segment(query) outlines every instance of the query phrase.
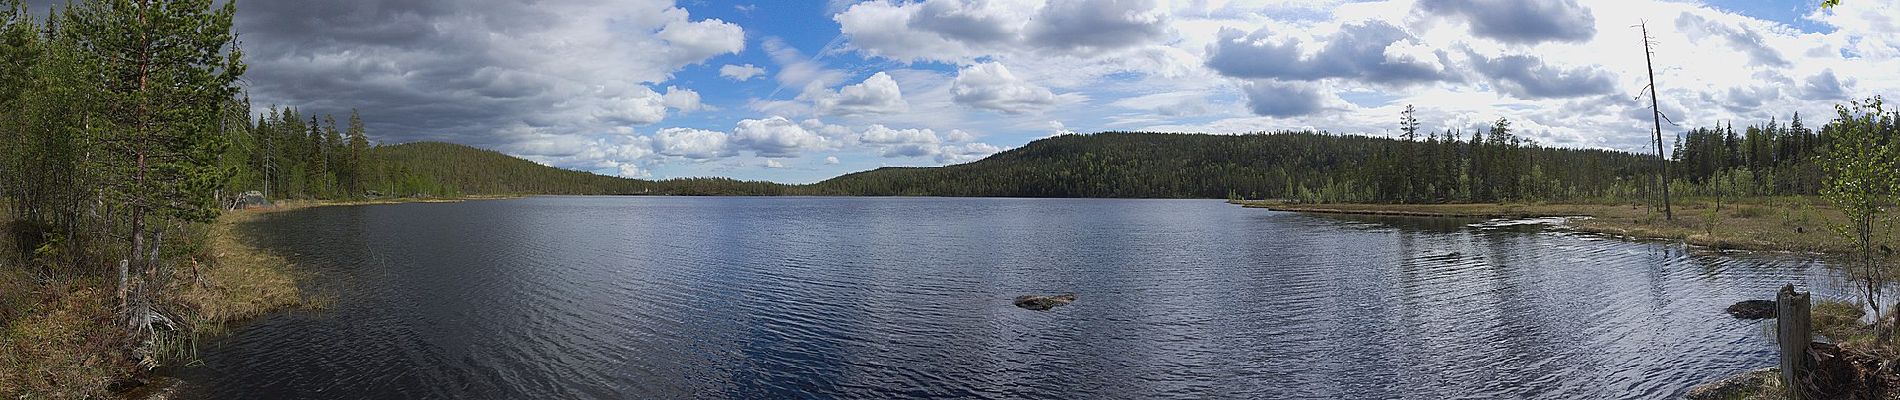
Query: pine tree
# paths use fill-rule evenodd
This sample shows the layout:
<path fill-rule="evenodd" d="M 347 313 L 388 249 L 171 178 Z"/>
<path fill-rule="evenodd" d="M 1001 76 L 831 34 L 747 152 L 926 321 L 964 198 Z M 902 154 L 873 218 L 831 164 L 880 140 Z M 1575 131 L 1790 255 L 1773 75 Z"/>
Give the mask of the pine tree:
<path fill-rule="evenodd" d="M 218 211 L 214 193 L 231 175 L 217 162 L 227 143 L 217 128 L 222 106 L 237 94 L 236 81 L 246 68 L 231 29 L 236 4 L 230 1 L 215 9 L 213 0 L 136 1 L 130 0 L 98 0 L 81 3 L 67 12 L 62 34 L 72 38 L 76 53 L 86 55 L 85 61 L 100 72 L 93 87 L 99 101 L 92 105 L 98 116 L 85 124 L 103 146 L 94 166 L 104 177 L 106 199 L 123 206 L 130 241 L 125 257 L 142 272 L 129 314 L 133 319 L 130 326 L 150 332 L 152 322 L 161 317 L 151 310 L 150 297 L 158 287 L 160 262 L 155 258 L 163 236 L 147 237 L 174 223 L 209 222 Z"/>

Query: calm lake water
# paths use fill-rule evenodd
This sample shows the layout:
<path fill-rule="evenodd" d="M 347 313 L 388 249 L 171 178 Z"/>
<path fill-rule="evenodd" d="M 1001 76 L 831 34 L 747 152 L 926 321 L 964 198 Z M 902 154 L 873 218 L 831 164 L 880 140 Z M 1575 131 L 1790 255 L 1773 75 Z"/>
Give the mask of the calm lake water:
<path fill-rule="evenodd" d="M 256 239 L 315 273 L 308 287 L 333 301 L 326 310 L 285 312 L 240 326 L 230 335 L 201 345 L 202 365 L 173 372 L 187 380 L 185 398 L 1340 398 L 1663 398 L 1677 396 L 1694 383 L 1775 363 L 1766 322 L 1733 320 L 1721 310 L 1738 299 L 1769 298 L 1783 282 L 1809 286 L 1823 296 L 1843 290 L 1824 264 L 1806 255 L 1720 254 L 1670 244 L 1629 242 L 1529 226 L 1494 226 L 1462 220 L 1316 216 L 1245 209 L 1211 200 L 826 198 L 537 197 L 515 200 L 320 208 L 272 215 L 247 227 Z M 1080 297 L 1075 304 L 1040 313 L 1011 306 L 1014 295 L 1067 293 Z"/>

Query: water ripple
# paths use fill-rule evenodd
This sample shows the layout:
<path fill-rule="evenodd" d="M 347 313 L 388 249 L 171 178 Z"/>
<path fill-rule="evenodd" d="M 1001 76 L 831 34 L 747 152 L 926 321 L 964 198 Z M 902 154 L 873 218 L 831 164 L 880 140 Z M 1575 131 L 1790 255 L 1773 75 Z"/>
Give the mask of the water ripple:
<path fill-rule="evenodd" d="M 544 197 L 506 201 L 318 209 L 274 215 L 250 227 L 262 241 L 318 273 L 307 288 L 337 299 L 328 311 L 283 313 L 248 324 L 203 349 L 204 366 L 180 369 L 191 397 L 242 398 L 1668 398 L 1709 379 L 1774 363 L 1761 322 L 1731 320 L 1719 311 L 1730 302 L 1767 296 L 1786 282 L 1838 297 L 1843 287 L 1820 259 L 1805 255 L 1706 252 L 1669 244 L 1628 242 L 1512 221 L 1315 216 L 1247 210 L 1211 201 L 1001 199 L 689 198 Z M 1016 294 L 1077 292 L 1080 302 L 1046 312 L 1021 311 L 1009 303 Z"/>

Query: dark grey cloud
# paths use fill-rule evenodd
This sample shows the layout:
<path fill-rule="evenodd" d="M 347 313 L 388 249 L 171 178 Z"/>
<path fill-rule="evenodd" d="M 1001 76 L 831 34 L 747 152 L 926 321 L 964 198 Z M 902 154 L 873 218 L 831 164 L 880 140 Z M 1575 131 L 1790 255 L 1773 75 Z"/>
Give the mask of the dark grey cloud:
<path fill-rule="evenodd" d="M 855 49 L 868 55 L 908 61 L 932 60 L 959 64 L 1010 54 L 1094 55 L 1164 42 L 1171 32 L 1169 10 L 1154 0 L 1052 0 L 1041 3 L 981 0 L 928 0 L 924 1 L 858 1 L 832 17 Z"/>
<path fill-rule="evenodd" d="M 1491 58 L 1475 53 L 1469 53 L 1475 71 L 1492 82 L 1496 90 L 1521 98 L 1530 99 L 1567 98 L 1607 94 L 1615 91 L 1615 77 L 1611 72 L 1595 66 L 1568 68 L 1553 66 L 1536 57 L 1527 55 L 1508 55 Z"/>
<path fill-rule="evenodd" d="M 1335 35 L 1323 39 L 1324 47 L 1310 57 L 1303 54 L 1300 41 L 1294 39 L 1278 40 L 1266 27 L 1249 34 L 1234 29 L 1222 29 L 1219 40 L 1209 47 L 1208 66 L 1224 76 L 1247 79 L 1275 79 L 1310 81 L 1328 78 L 1343 78 L 1382 84 L 1407 84 L 1456 80 L 1455 76 L 1443 72 L 1439 66 L 1450 63 L 1446 53 L 1441 50 L 1431 50 L 1432 60 L 1392 60 L 1387 57 L 1387 48 L 1396 43 L 1414 40 L 1413 36 L 1397 27 L 1383 21 L 1368 21 L 1363 23 L 1344 25 Z"/>
<path fill-rule="evenodd" d="M 1090 49 L 1100 50 L 1126 48 L 1158 40 L 1167 32 L 1168 23 L 1165 13 L 1157 12 L 1155 0 L 1053 0 L 1042 8 L 1028 33 L 1031 43 L 1040 47 L 1067 50 Z"/>
<path fill-rule="evenodd" d="M 1324 109 L 1325 97 L 1318 89 L 1306 84 L 1268 80 L 1256 80 L 1243 83 L 1242 90 L 1248 101 L 1249 109 L 1256 115 L 1275 117 L 1295 117 L 1314 113 Z"/>
<path fill-rule="evenodd" d="M 1844 82 L 1838 77 L 1832 69 L 1827 69 L 1820 73 L 1808 78 L 1802 88 L 1804 97 L 1809 100 L 1845 100 L 1849 98 L 1847 86 L 1853 83 L 1851 79 Z"/>
<path fill-rule="evenodd" d="M 1685 12 L 1676 19 L 1675 24 L 1678 29 L 1688 35 L 1693 40 L 1698 41 L 1711 36 L 1721 38 L 1730 46 L 1747 54 L 1751 63 L 1760 66 L 1786 67 L 1792 64 L 1779 51 L 1768 46 L 1763 35 L 1758 31 L 1745 26 L 1732 26 L 1689 13 Z"/>
<path fill-rule="evenodd" d="M 1575 0 L 1424 0 L 1418 3 L 1419 10 L 1432 14 L 1460 18 L 1470 23 L 1472 34 L 1509 43 L 1532 44 L 1548 41 L 1580 42 L 1592 38 L 1596 32 L 1594 14 Z"/>
<path fill-rule="evenodd" d="M 250 67 L 243 81 L 256 107 L 293 106 L 308 114 L 334 114 L 341 120 L 352 108 L 360 110 L 374 139 L 385 142 L 440 140 L 504 149 L 530 149 L 537 155 L 564 155 L 582 152 L 583 146 L 522 146 L 529 138 L 549 143 L 585 144 L 586 140 L 547 140 L 551 137 L 595 134 L 658 122 L 673 108 L 698 106 L 665 102 L 656 89 L 681 67 L 743 49 L 743 31 L 738 26 L 714 20 L 694 20 L 668 0 L 538 2 L 533 0 L 378 0 L 278 1 L 240 1 L 235 29 Z M 40 15 L 64 1 L 39 0 L 28 3 Z"/>
<path fill-rule="evenodd" d="M 1718 104 L 1734 113 L 1748 113 L 1756 110 L 1771 100 L 1781 98 L 1781 91 L 1775 86 L 1753 86 L 1743 87 L 1739 86 L 1729 88 L 1723 92 L 1723 99 Z"/>

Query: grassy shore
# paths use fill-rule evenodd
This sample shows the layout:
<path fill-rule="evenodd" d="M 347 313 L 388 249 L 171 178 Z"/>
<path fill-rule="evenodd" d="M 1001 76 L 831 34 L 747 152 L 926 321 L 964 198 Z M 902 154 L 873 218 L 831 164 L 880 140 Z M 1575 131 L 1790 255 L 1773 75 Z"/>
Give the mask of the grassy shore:
<path fill-rule="evenodd" d="M 32 272 L 36 266 L 0 265 L 0 342 L 0 398 L 51 399 L 112 397 L 114 387 L 144 372 L 126 351 L 128 339 L 116 320 L 116 281 L 107 280 L 106 265 L 96 271 L 47 275 Z M 271 213 L 323 206 L 343 206 L 424 202 L 429 203 L 506 198 L 510 196 L 482 196 L 461 198 L 342 201 L 282 201 L 272 208 L 224 212 L 215 222 L 191 230 L 188 255 L 169 261 L 173 277 L 166 297 L 196 338 L 224 333 L 229 325 L 274 312 L 295 307 L 323 307 L 325 299 L 314 299 L 299 290 L 298 281 L 303 278 L 293 263 L 252 243 L 239 232 L 239 226 Z M 182 343 L 182 350 L 189 359 L 190 343 Z"/>
<path fill-rule="evenodd" d="M 1491 218 L 1586 217 L 1568 221 L 1565 225 L 1576 230 L 1635 238 L 1673 240 L 1695 245 L 1729 249 L 1839 253 L 1851 251 L 1847 243 L 1828 227 L 1845 222 L 1845 217 L 1818 197 L 1755 197 L 1723 200 L 1718 208 L 1714 198 L 1692 198 L 1675 203 L 1675 220 L 1666 220 L 1659 210 L 1640 204 L 1539 203 L 1527 204 L 1293 204 L 1269 201 L 1232 201 L 1246 207 L 1295 212 L 1428 217 Z M 1894 312 L 1877 319 L 1872 325 L 1864 321 L 1865 305 L 1836 299 L 1817 299 L 1811 313 L 1813 332 L 1839 346 L 1842 353 L 1861 360 L 1900 361 L 1900 350 L 1893 339 L 1881 336 L 1893 334 Z M 1784 399 L 1788 389 L 1782 386 L 1772 368 L 1750 372 L 1699 386 L 1689 398 L 1752 399 Z M 1882 396 L 1894 396 L 1898 393 L 1877 393 Z M 1882 234 L 1889 242 L 1893 236 Z"/>
<path fill-rule="evenodd" d="M 1483 218 L 1586 217 L 1567 222 L 1567 226 L 1575 230 L 1637 238 L 1677 240 L 1696 245 L 1728 249 L 1816 252 L 1843 252 L 1849 249 L 1827 226 L 1845 221 L 1844 217 L 1817 197 L 1750 197 L 1737 199 L 1722 199 L 1719 212 L 1714 198 L 1697 198 L 1678 200 L 1674 207 L 1675 220 L 1666 220 L 1660 210 L 1638 204 L 1577 203 L 1383 204 L 1294 204 L 1272 201 L 1231 201 L 1245 207 L 1296 212 L 1402 216 Z"/>

